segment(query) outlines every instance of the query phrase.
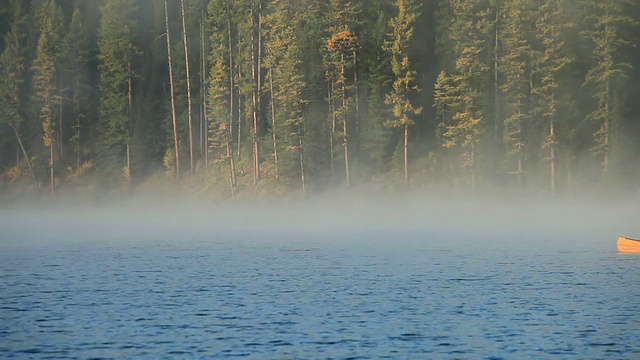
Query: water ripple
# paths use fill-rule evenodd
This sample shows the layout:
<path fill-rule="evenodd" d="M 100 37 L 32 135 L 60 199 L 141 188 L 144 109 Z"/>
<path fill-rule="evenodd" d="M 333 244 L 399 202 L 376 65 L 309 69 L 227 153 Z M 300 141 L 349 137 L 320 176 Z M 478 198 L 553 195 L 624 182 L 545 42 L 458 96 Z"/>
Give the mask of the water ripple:
<path fill-rule="evenodd" d="M 281 246 L 275 241 L 264 246 L 219 242 L 178 245 L 162 242 L 132 246 L 81 250 L 54 248 L 42 252 L 24 248 L 0 253 L 0 357 L 67 358 L 234 358 L 329 358 L 352 359 L 437 358 L 550 358 L 637 359 L 640 355 L 638 324 L 640 320 L 639 258 L 581 251 L 523 256 L 517 250 L 475 254 L 462 249 L 413 249 L 386 251 L 332 247 Z"/>

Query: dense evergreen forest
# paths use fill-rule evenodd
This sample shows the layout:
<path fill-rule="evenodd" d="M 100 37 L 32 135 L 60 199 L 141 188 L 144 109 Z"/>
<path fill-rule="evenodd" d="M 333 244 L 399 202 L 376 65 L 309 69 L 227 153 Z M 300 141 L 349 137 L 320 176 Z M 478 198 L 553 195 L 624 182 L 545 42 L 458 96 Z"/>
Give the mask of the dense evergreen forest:
<path fill-rule="evenodd" d="M 387 189 L 445 186 L 472 190 L 495 189 L 550 194 L 586 191 L 640 190 L 640 43 L 640 2 L 631 0 L 109 0 L 1 0 L 0 13 L 0 190 L 30 193 L 117 190 L 125 192 L 150 183 L 191 189 L 192 194 L 234 198 L 248 194 L 302 195 L 338 188 L 369 186 Z"/>

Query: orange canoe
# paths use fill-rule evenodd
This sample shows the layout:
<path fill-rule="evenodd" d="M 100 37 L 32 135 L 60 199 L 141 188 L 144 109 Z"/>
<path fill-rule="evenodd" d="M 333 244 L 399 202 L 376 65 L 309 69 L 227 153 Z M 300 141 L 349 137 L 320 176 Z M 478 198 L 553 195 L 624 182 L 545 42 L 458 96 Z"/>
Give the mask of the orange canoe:
<path fill-rule="evenodd" d="M 617 243 L 618 251 L 622 253 L 640 253 L 640 240 L 633 239 L 624 237 L 619 237 Z"/>

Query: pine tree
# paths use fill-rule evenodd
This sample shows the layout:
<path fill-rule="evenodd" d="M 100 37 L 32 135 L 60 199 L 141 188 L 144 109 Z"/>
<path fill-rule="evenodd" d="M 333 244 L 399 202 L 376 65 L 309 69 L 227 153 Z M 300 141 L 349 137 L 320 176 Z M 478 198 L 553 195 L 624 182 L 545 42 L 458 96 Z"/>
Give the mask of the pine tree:
<path fill-rule="evenodd" d="M 279 177 L 279 165 L 290 173 L 292 168 L 297 168 L 300 177 L 303 194 L 305 193 L 304 160 L 303 144 L 304 140 L 304 118 L 303 107 L 306 102 L 303 98 L 305 85 L 302 72 L 300 71 L 299 48 L 295 32 L 295 14 L 286 0 L 276 0 L 271 3 L 268 14 L 265 19 L 266 31 L 266 51 L 265 66 L 267 67 L 270 87 L 272 118 L 272 134 L 274 150 L 274 162 L 276 166 L 276 176 Z M 289 156 L 278 156 L 278 153 Z M 278 162 L 279 157 L 284 161 Z M 278 152 L 279 148 L 285 151 Z"/>
<path fill-rule="evenodd" d="M 167 54 L 170 88 L 170 97 L 172 120 L 174 154 L 175 154 L 174 160 L 176 176 L 180 176 L 180 151 L 177 121 L 176 115 L 175 92 L 173 66 L 171 52 L 171 42 L 167 0 L 164 1 L 165 17 L 165 25 L 167 50 Z"/>
<path fill-rule="evenodd" d="M 190 174 L 193 175 L 195 169 L 194 160 L 193 126 L 192 111 L 191 81 L 189 62 L 189 58 L 188 39 L 186 21 L 184 0 L 181 0 L 181 12 L 182 26 L 184 50 L 186 71 L 185 72 L 187 92 L 188 114 L 189 149 L 190 161 Z"/>
<path fill-rule="evenodd" d="M 597 102 L 596 109 L 589 114 L 588 119 L 595 122 L 599 123 L 599 128 L 593 135 L 596 145 L 592 150 L 602 158 L 602 171 L 606 175 L 609 170 L 611 159 L 612 128 L 619 119 L 614 107 L 614 99 L 621 83 L 630 68 L 630 64 L 618 60 L 618 53 L 624 47 L 631 44 L 620 36 L 620 28 L 635 21 L 626 15 L 625 8 L 631 2 L 627 0 L 597 1 L 593 0 L 584 0 L 583 4 L 586 10 L 588 27 L 582 34 L 594 45 L 592 64 L 585 78 L 585 84 L 593 88 L 592 96 Z"/>
<path fill-rule="evenodd" d="M 70 103 L 71 111 L 75 123 L 73 127 L 73 135 L 70 141 L 74 149 L 76 156 L 76 172 L 80 169 L 85 151 L 83 149 L 84 142 L 88 142 L 83 138 L 88 132 L 88 124 L 83 123 L 88 117 L 90 111 L 89 101 L 93 90 L 88 78 L 88 74 L 90 71 L 89 63 L 93 56 L 87 29 L 82 19 L 83 15 L 77 7 L 73 13 L 68 32 L 63 41 L 62 46 L 60 62 L 62 75 L 67 80 L 64 84 L 65 97 L 67 97 Z"/>
<path fill-rule="evenodd" d="M 535 74 L 540 82 L 532 89 L 532 93 L 537 96 L 537 106 L 535 110 L 546 124 L 546 133 L 541 148 L 548 153 L 546 157 L 549 165 L 549 188 L 552 195 L 556 194 L 558 151 L 557 120 L 559 103 L 557 93 L 560 73 L 571 64 L 572 59 L 566 55 L 564 48 L 564 42 L 562 38 L 562 30 L 566 28 L 571 24 L 561 24 L 565 0 L 545 0 L 539 10 L 539 14 L 535 23 L 536 37 L 540 47 L 536 54 L 537 59 L 533 61 Z"/>
<path fill-rule="evenodd" d="M 519 188 L 522 189 L 524 185 L 526 145 L 526 129 L 531 116 L 529 103 L 531 92 L 532 67 L 533 51 L 530 41 L 530 35 L 526 26 L 528 20 L 534 18 L 532 3 L 528 0 L 509 1 L 505 6 L 504 12 L 505 16 L 501 40 L 503 55 L 501 65 L 501 69 L 504 75 L 504 82 L 501 87 L 506 105 L 506 117 L 504 121 L 504 143 L 507 148 L 507 158 L 516 157 L 516 170 L 511 172 L 517 176 Z"/>
<path fill-rule="evenodd" d="M 133 71 L 132 64 L 137 51 L 132 39 L 136 23 L 134 19 L 135 2 L 131 0 L 108 0 L 102 8 L 102 17 L 100 23 L 98 43 L 100 62 L 98 68 L 100 76 L 99 85 L 101 94 L 99 107 L 101 127 L 102 165 L 106 167 L 117 167 L 124 160 L 123 175 L 128 181 L 131 177 L 130 144 L 133 130 L 132 113 L 132 91 Z"/>
<path fill-rule="evenodd" d="M 328 22 L 328 37 L 325 50 L 324 63 L 326 70 L 326 76 L 329 83 L 328 99 L 330 104 L 331 128 L 332 138 L 337 133 L 336 126 L 340 123 L 341 129 L 339 135 L 342 139 L 344 154 L 346 186 L 350 186 L 349 143 L 349 136 L 348 126 L 350 118 L 353 114 L 352 107 L 355 98 L 349 95 L 356 82 L 349 82 L 348 71 L 355 71 L 354 67 L 357 61 L 357 53 L 359 49 L 359 37 L 354 33 L 357 22 L 357 16 L 360 12 L 359 3 L 355 3 L 348 0 L 331 0 L 329 4 Z M 333 155 L 333 142 L 330 148 Z"/>
<path fill-rule="evenodd" d="M 450 68 L 441 73 L 435 85 L 436 91 L 435 104 L 439 113 L 449 115 L 441 126 L 441 138 L 444 147 L 458 150 L 462 160 L 461 167 L 469 171 L 471 185 L 474 189 L 476 185 L 477 163 L 477 147 L 485 120 L 483 101 L 489 66 L 485 63 L 486 35 L 489 24 L 490 12 L 483 1 L 477 0 L 456 0 L 445 4 L 445 9 L 454 21 L 444 35 L 445 41 L 449 44 L 441 56 L 448 59 L 446 64 L 451 64 Z"/>
<path fill-rule="evenodd" d="M 236 196 L 237 186 L 235 160 L 232 148 L 232 132 L 234 108 L 235 82 L 234 64 L 235 58 L 233 43 L 233 14 L 230 0 L 214 0 L 209 3 L 208 11 L 211 28 L 211 68 L 209 72 L 207 104 L 208 104 L 209 134 L 209 142 L 213 152 L 220 154 L 220 158 L 228 164 L 230 189 L 233 200 Z"/>
<path fill-rule="evenodd" d="M 35 95 L 39 109 L 39 116 L 42 120 L 43 136 L 44 145 L 49 149 L 49 164 L 50 190 L 53 194 L 55 190 L 55 178 L 54 174 L 55 156 L 54 148 L 56 140 L 55 106 L 60 102 L 60 95 L 57 76 L 58 71 L 56 58 L 60 40 L 59 35 L 56 31 L 56 13 L 58 9 L 54 0 L 50 2 L 45 2 L 40 10 L 39 18 L 40 22 L 40 35 L 38 41 L 36 57 L 32 66 Z"/>
<path fill-rule="evenodd" d="M 24 36 L 28 21 L 28 17 L 25 10 L 19 1 L 14 11 L 9 32 L 3 37 L 4 43 L 4 50 L 0 55 L 0 125 L 6 125 L 11 129 L 21 151 L 28 164 L 31 174 L 34 179 L 37 186 L 39 187 L 40 183 L 31 158 L 28 154 L 21 136 L 21 129 L 24 119 L 22 112 L 25 107 L 25 102 L 21 96 L 23 92 L 25 72 L 26 68 L 25 61 L 25 41 Z"/>
<path fill-rule="evenodd" d="M 414 24 L 419 14 L 419 6 L 416 0 L 395 0 L 393 5 L 397 8 L 398 14 L 390 20 L 391 33 L 389 41 L 385 44 L 385 48 L 391 53 L 391 66 L 393 70 L 394 78 L 392 92 L 386 96 L 386 103 L 393 107 L 393 120 L 388 121 L 386 125 L 396 128 L 403 128 L 404 179 L 404 185 L 408 187 L 408 132 L 409 126 L 414 124 L 413 117 L 423 112 L 421 107 L 416 108 L 412 103 L 411 98 L 412 93 L 420 90 L 414 83 L 417 72 L 411 68 L 408 52 L 414 31 Z"/>
<path fill-rule="evenodd" d="M 388 106 L 384 103 L 393 80 L 393 71 L 390 67 L 391 59 L 391 54 L 383 48 L 390 31 L 389 26 L 389 19 L 386 11 L 379 10 L 375 25 L 363 37 L 368 44 L 363 45 L 363 51 L 368 50 L 372 52 L 365 56 L 365 64 L 368 76 L 366 80 L 367 87 L 366 114 L 362 122 L 362 148 L 368 156 L 374 171 L 378 172 L 382 170 L 383 163 L 386 157 L 387 147 L 390 137 L 390 129 L 385 124 L 392 115 Z"/>

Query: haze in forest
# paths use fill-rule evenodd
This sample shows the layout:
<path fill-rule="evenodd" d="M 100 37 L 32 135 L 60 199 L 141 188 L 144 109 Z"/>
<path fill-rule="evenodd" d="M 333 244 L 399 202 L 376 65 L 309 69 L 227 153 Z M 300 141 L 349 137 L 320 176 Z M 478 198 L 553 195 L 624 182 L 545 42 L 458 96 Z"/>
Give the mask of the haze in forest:
<path fill-rule="evenodd" d="M 640 3 L 636 1 L 554 0 L 533 1 L 337 0 L 6 0 L 0 8 L 0 204 L 72 201 L 101 203 L 131 197 L 204 201 L 210 204 L 253 201 L 294 201 L 350 193 L 406 198 L 408 192 L 471 194 L 478 197 L 579 198 L 584 195 L 618 200 L 640 190 L 640 101 Z"/>

